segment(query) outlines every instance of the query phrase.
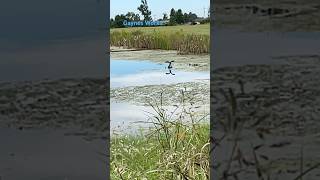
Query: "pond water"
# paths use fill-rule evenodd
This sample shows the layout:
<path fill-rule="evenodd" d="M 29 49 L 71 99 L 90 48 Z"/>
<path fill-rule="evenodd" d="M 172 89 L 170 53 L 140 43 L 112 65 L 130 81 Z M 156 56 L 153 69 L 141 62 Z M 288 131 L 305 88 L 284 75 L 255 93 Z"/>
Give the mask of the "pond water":
<path fill-rule="evenodd" d="M 106 22 L 105 10 L 107 2 L 98 0 L 71 0 L 67 1 L 63 0 L 57 0 L 53 1 L 49 0 L 34 0 L 22 1 L 2 0 L 0 11 L 0 19 L 1 23 L 0 34 L 0 52 L 7 51 L 13 51 L 19 49 L 44 46 L 50 44 L 56 40 L 88 37 L 95 37 L 98 32 L 102 32 L 102 28 L 106 27 Z"/>
<path fill-rule="evenodd" d="M 0 179 L 5 180 L 15 179 L 16 180 L 32 180 L 36 179 L 51 180 L 63 179 L 74 180 L 84 180 L 91 179 L 102 180 L 107 178 L 106 173 L 105 157 L 99 154 L 106 150 L 105 141 L 101 140 L 85 141 L 83 138 L 75 136 L 65 136 L 64 134 L 69 131 L 59 130 L 26 130 L 22 131 L 8 128 L 0 128 L 0 142 L 2 142 L 0 150 Z"/>
<path fill-rule="evenodd" d="M 128 103 L 116 103 L 111 101 L 110 112 L 110 130 L 111 134 L 123 133 L 130 134 L 135 132 L 140 128 L 144 128 L 148 127 L 149 124 L 143 123 L 140 122 L 142 121 L 147 121 L 148 116 L 147 112 L 153 112 L 152 108 L 147 106 L 141 106 L 135 105 Z"/>
<path fill-rule="evenodd" d="M 152 107 L 148 106 L 144 106 L 136 105 L 129 103 L 116 103 L 111 100 L 110 113 L 111 120 L 110 125 L 110 129 L 111 135 L 116 134 L 133 134 L 139 132 L 139 130 L 146 129 L 153 126 L 152 121 L 150 118 L 151 113 L 155 113 Z M 174 106 L 165 106 L 161 107 L 166 110 L 164 111 L 169 115 L 173 114 L 172 117 L 173 119 L 177 118 L 177 115 L 182 112 L 182 109 Z M 197 111 L 204 113 L 204 114 L 209 113 L 210 109 L 209 105 L 204 105 Z M 209 123 L 209 116 L 208 116 L 201 121 Z"/>
<path fill-rule="evenodd" d="M 157 85 L 164 84 L 173 84 L 185 82 L 191 82 L 201 80 L 208 80 L 210 76 L 209 72 L 194 72 L 178 71 L 174 70 L 174 62 L 173 67 L 172 73 L 176 75 L 167 74 L 165 73 L 169 72 L 167 68 L 168 63 L 155 63 L 150 61 L 144 60 L 139 61 L 133 60 L 111 60 L 111 80 L 111 88 L 116 88 L 132 86 Z M 150 126 L 150 123 L 145 123 L 148 119 L 148 114 L 154 112 L 152 108 L 147 106 L 142 106 L 136 105 L 129 103 L 115 103 L 111 98 L 111 104 L 110 108 L 111 116 L 111 134 L 118 133 L 132 133 L 136 132 L 141 128 L 146 128 Z M 172 111 L 175 107 L 167 106 L 168 112 Z M 209 107 L 207 107 L 207 111 L 209 111 Z"/>
<path fill-rule="evenodd" d="M 169 70 L 167 69 L 168 63 L 156 63 L 149 61 L 143 60 L 145 61 L 125 60 L 111 60 L 111 71 L 110 78 L 111 88 L 115 88 L 133 86 L 155 85 L 166 84 L 172 84 L 202 80 L 209 79 L 210 75 L 209 72 L 194 72 L 178 71 L 174 70 L 174 62 L 173 65 L 172 73 L 176 75 L 166 74 Z"/>
<path fill-rule="evenodd" d="M 105 36 L 101 36 L 95 38 L 71 40 L 67 40 L 57 43 L 52 44 L 38 48 L 33 47 L 27 50 L 19 50 L 12 52 L 0 53 L 0 82 L 29 81 L 48 79 L 75 78 L 104 78 L 105 76 L 107 64 L 104 45 L 106 40 L 101 39 Z"/>
<path fill-rule="evenodd" d="M 222 67 L 255 64 L 268 64 L 279 63 L 272 58 L 276 56 L 299 55 L 307 55 L 320 54 L 319 45 L 320 47 L 320 32 L 315 32 L 311 33 L 307 32 L 291 32 L 287 33 L 271 32 L 239 32 L 235 30 L 221 29 L 215 29 L 214 31 L 215 37 L 213 41 L 214 46 L 213 55 L 213 59 L 211 59 L 214 69 Z"/>
<path fill-rule="evenodd" d="M 33 0 L 23 1 L 1 0 L 0 13 L 0 20 L 1 24 L 0 33 L 0 81 L 23 81 L 49 79 L 69 78 L 96 77 L 104 78 L 106 69 L 106 57 L 105 53 L 106 35 L 106 13 L 107 1 L 95 0 Z"/>

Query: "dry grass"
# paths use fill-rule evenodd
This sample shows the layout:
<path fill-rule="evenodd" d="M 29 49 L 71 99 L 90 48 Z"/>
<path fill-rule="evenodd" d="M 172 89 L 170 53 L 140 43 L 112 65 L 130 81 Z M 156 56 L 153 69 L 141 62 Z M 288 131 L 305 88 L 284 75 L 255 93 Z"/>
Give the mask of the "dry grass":
<path fill-rule="evenodd" d="M 110 45 L 113 46 L 124 47 L 128 48 L 149 49 L 175 50 L 177 50 L 179 54 L 205 54 L 209 53 L 210 47 L 210 39 L 209 35 L 198 34 L 192 33 L 186 33 L 182 30 L 168 32 L 166 31 L 153 30 L 152 32 L 146 32 L 138 29 L 133 31 L 123 30 L 111 31 L 110 38 Z"/>

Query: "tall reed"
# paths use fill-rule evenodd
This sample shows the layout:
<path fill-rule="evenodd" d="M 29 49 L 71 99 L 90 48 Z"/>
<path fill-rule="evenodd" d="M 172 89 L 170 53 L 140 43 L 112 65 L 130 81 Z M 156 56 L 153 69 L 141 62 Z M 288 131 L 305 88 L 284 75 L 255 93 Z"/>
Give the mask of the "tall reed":
<path fill-rule="evenodd" d="M 123 30 L 121 31 L 117 31 L 111 32 L 110 38 L 110 42 L 111 46 L 116 46 L 129 48 L 148 49 L 176 50 L 178 51 L 178 54 L 205 54 L 209 53 L 210 37 L 207 35 L 196 34 L 192 34 L 184 33 L 182 30 L 168 33 L 154 30 L 153 32 L 146 33 L 140 30 L 128 31 Z"/>

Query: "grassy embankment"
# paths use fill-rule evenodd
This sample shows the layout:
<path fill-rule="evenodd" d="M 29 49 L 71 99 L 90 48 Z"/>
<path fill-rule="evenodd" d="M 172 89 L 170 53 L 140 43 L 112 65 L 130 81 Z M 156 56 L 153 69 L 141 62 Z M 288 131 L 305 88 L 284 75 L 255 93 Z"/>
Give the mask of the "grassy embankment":
<path fill-rule="evenodd" d="M 120 47 L 122 46 L 127 48 L 150 49 L 175 50 L 177 50 L 179 54 L 205 54 L 209 53 L 210 45 L 210 24 L 205 24 L 201 25 L 189 25 L 171 26 L 149 27 L 141 27 L 123 28 L 119 28 L 111 29 L 110 34 L 110 46 L 116 46 Z"/>
<path fill-rule="evenodd" d="M 157 103 L 150 104 L 155 113 L 150 113 L 150 122 L 153 127 L 147 132 L 142 133 L 138 135 L 116 135 L 111 137 L 111 179 L 118 180 L 128 179 L 167 180 L 172 180 L 193 179 L 202 180 L 209 179 L 209 123 L 202 122 L 202 117 L 196 116 L 190 109 L 190 104 L 186 96 L 182 95 L 181 103 L 174 112 L 171 113 L 162 106 L 162 99 Z M 184 121 L 188 118 L 188 122 Z"/>

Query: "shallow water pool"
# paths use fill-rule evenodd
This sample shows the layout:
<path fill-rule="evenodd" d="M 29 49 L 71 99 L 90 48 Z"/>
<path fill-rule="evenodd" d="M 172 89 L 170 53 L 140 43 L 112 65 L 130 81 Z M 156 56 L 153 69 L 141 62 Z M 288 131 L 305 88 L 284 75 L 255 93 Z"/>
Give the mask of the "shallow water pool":
<path fill-rule="evenodd" d="M 209 72 L 198 72 L 176 71 L 174 68 L 174 62 L 173 65 L 172 73 L 176 75 L 168 74 L 169 70 L 167 68 L 168 64 L 164 62 L 165 63 L 156 63 L 149 61 L 144 60 L 140 61 L 132 60 L 111 60 L 111 74 L 110 72 L 111 80 L 110 78 L 111 88 L 127 87 L 132 86 L 159 85 L 162 84 L 172 84 L 202 80 L 209 79 L 210 75 Z"/>

